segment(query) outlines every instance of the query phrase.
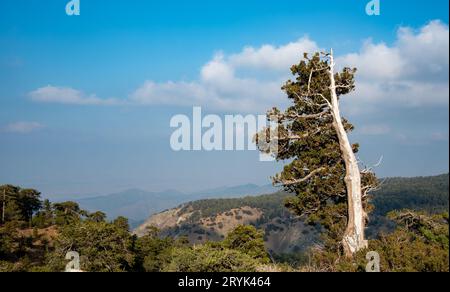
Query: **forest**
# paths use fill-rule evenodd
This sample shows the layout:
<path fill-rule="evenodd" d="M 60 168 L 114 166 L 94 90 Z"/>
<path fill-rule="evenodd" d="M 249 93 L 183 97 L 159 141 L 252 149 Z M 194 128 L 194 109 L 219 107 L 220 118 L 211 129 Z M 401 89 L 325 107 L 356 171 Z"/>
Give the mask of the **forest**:
<path fill-rule="evenodd" d="M 2 221 L 0 227 L 0 272 L 63 272 L 68 262 L 65 257 L 68 252 L 75 251 L 80 254 L 80 267 L 83 272 L 140 272 L 179 271 L 183 272 L 202 271 L 220 272 L 225 271 L 255 271 L 258 266 L 268 263 L 269 259 L 264 247 L 263 234 L 250 226 L 240 226 L 230 233 L 224 241 L 219 243 L 209 243 L 202 246 L 193 246 L 184 238 L 161 238 L 157 229 L 150 228 L 145 236 L 138 238 L 130 232 L 128 221 L 125 217 L 119 217 L 108 223 L 105 213 L 99 212 L 90 213 L 79 208 L 78 204 L 73 202 L 51 203 L 47 200 L 41 201 L 39 192 L 6 185 L 0 187 L 0 191 L 3 195 L 0 203 L 2 207 Z"/>
<path fill-rule="evenodd" d="M 339 254 L 323 248 L 333 240 L 324 232 L 323 245 L 313 246 L 308 252 L 309 261 L 301 265 L 293 264 L 292 259 L 299 255 L 290 255 L 291 260 L 271 257 L 264 245 L 264 230 L 258 230 L 257 226 L 239 226 L 220 242 L 209 242 L 199 245 L 193 245 L 184 237 L 162 236 L 159 230 L 149 227 L 146 235 L 141 237 L 131 234 L 127 218 L 121 217 L 109 222 L 103 212 L 86 212 L 73 202 L 52 203 L 42 199 L 39 191 L 6 185 L 0 187 L 2 214 L 0 229 L 0 272 L 63 272 L 68 262 L 65 257 L 68 252 L 75 251 L 80 254 L 80 267 L 82 271 L 91 272 L 240 272 L 267 271 L 271 272 L 292 271 L 364 271 L 366 264 L 365 251 L 361 251 L 353 259 L 341 258 Z M 375 210 L 372 215 L 379 226 L 369 243 L 369 250 L 375 250 L 380 253 L 382 271 L 448 271 L 448 183 L 449 175 L 435 177 L 406 179 L 390 179 L 385 182 L 385 186 L 373 196 Z M 210 215 L 228 209 L 247 205 L 269 211 L 266 216 L 278 216 L 282 212 L 289 212 L 282 202 L 290 197 L 286 192 L 277 194 L 239 199 L 207 200 L 186 204 L 202 212 L 199 216 Z"/>

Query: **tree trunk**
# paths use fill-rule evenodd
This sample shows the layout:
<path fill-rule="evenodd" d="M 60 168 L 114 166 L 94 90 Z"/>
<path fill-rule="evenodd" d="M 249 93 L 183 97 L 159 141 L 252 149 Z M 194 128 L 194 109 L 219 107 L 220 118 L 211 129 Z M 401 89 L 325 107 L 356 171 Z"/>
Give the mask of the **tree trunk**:
<path fill-rule="evenodd" d="M 4 225 L 5 221 L 5 215 L 6 199 L 6 189 L 4 189 L 3 196 L 2 217 L 2 222 Z"/>
<path fill-rule="evenodd" d="M 340 148 L 345 163 L 346 171 L 345 181 L 348 198 L 348 224 L 342 241 L 344 250 L 346 256 L 350 257 L 360 250 L 368 247 L 368 243 L 365 239 L 364 235 L 366 214 L 363 208 L 362 199 L 361 180 L 361 176 L 357 160 L 353 150 L 346 131 L 343 124 L 342 118 L 340 113 L 338 97 L 336 91 L 336 85 L 334 71 L 335 62 L 334 64 L 333 52 L 331 52 L 330 59 L 330 65 L 329 74 L 331 82 L 330 86 L 332 111 L 333 115 L 333 126 L 336 131 L 339 140 Z"/>

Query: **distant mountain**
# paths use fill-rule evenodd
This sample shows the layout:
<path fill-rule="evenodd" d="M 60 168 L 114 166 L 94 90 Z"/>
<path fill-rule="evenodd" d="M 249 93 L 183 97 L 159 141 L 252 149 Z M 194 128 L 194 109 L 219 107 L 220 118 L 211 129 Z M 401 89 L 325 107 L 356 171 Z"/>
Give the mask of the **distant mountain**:
<path fill-rule="evenodd" d="M 140 221 L 149 216 L 150 214 L 164 210 L 172 206 L 182 203 L 185 199 L 186 195 L 176 191 L 169 191 L 154 193 L 136 189 L 131 189 L 125 191 L 105 196 L 101 196 L 77 200 L 81 207 L 89 211 L 99 210 L 106 213 L 109 218 L 115 218 L 119 216 L 123 216 L 135 221 Z"/>
<path fill-rule="evenodd" d="M 91 211 L 101 211 L 106 213 L 109 218 L 114 218 L 118 216 L 123 216 L 128 218 L 132 224 L 140 223 L 153 214 L 163 211 L 186 202 L 203 199 L 211 198 L 227 198 L 260 195 L 266 193 L 272 193 L 278 190 L 270 185 L 262 186 L 248 184 L 239 186 L 225 187 L 191 193 L 184 193 L 174 190 L 169 190 L 162 192 L 149 192 L 137 189 L 132 189 L 110 195 L 79 199 L 75 200 L 84 209 Z"/>
<path fill-rule="evenodd" d="M 210 240 L 220 240 L 225 237 L 228 232 L 241 224 L 251 224 L 265 231 L 265 240 L 267 249 L 279 254 L 295 252 L 302 250 L 319 240 L 317 227 L 307 226 L 300 220 L 291 214 L 284 206 L 283 202 L 290 194 L 281 192 L 268 195 L 239 198 L 201 200 L 183 204 L 175 208 L 153 215 L 134 231 L 136 235 L 144 235 L 148 227 L 153 226 L 161 230 L 164 235 L 175 236 L 187 236 L 192 243 L 200 243 Z M 371 215 L 371 221 L 367 236 L 374 237 L 381 231 L 389 231 L 395 226 L 386 218 L 386 214 L 391 211 L 405 208 L 433 213 L 448 212 L 449 202 L 449 174 L 431 177 L 403 178 L 394 178 L 386 179 L 380 191 L 373 194 L 372 202 L 375 206 L 375 210 Z"/>
<path fill-rule="evenodd" d="M 223 198 L 235 197 L 250 196 L 255 195 L 268 194 L 276 192 L 280 189 L 276 188 L 271 185 L 260 186 L 253 184 L 248 184 L 244 185 L 230 187 L 224 187 L 197 192 L 192 194 L 192 196 L 206 198 L 210 198 L 225 197 Z"/>

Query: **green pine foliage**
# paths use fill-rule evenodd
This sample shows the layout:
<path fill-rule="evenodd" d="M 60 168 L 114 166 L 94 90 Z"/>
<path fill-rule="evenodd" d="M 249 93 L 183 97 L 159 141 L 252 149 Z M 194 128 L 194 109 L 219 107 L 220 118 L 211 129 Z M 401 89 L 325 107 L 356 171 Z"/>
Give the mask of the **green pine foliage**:
<path fill-rule="evenodd" d="M 101 221 L 86 220 L 84 221 L 75 223 L 71 225 L 66 225 L 61 228 L 60 233 L 55 243 L 54 251 L 48 257 L 47 261 L 52 270 L 60 271 L 64 270 L 65 265 L 63 260 L 68 251 L 77 251 L 81 256 L 81 270 L 88 272 L 121 272 L 130 271 L 135 259 L 135 254 L 133 248 L 133 239 L 127 229 L 124 229 L 112 223 Z"/>
<path fill-rule="evenodd" d="M 304 53 L 304 59 L 290 68 L 294 79 L 286 81 L 282 89 L 292 103 L 284 112 L 275 107 L 267 112 L 267 120 L 277 123 L 278 135 L 277 139 L 278 149 L 276 153 L 271 153 L 276 159 L 287 163 L 281 172 L 275 175 L 273 179 L 274 184 L 283 186 L 286 191 L 294 195 L 286 200 L 286 206 L 297 215 L 305 218 L 308 223 L 321 225 L 325 228 L 322 234 L 327 249 L 332 249 L 336 252 L 342 252 L 342 239 L 348 223 L 348 201 L 345 180 L 346 172 L 344 160 L 335 126 L 331 105 L 332 96 L 330 91 L 331 81 L 328 71 L 331 62 L 325 53 L 316 53 L 311 56 Z M 339 72 L 335 73 L 336 91 L 338 100 L 355 90 L 355 68 L 344 68 Z M 364 211 L 368 214 L 372 210 L 366 194 L 378 184 L 376 177 L 372 171 L 361 171 L 361 181 L 364 194 L 362 201 Z M 262 152 L 267 152 L 266 145 L 267 138 L 269 134 L 266 129 L 256 136 L 257 144 Z M 343 125 L 347 133 L 353 132 L 354 126 L 343 117 Z M 353 153 L 359 152 L 359 144 L 352 144 Z"/>
<path fill-rule="evenodd" d="M 262 263 L 248 255 L 239 251 L 225 248 L 214 244 L 205 244 L 205 245 L 189 247 L 178 249 L 174 249 L 171 254 L 172 260 L 162 270 L 166 272 L 255 272 Z"/>

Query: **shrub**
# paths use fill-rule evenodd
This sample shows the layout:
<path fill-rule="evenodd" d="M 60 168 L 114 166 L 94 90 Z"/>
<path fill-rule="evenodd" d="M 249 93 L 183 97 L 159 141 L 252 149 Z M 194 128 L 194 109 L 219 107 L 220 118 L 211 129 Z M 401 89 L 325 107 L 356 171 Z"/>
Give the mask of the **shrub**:
<path fill-rule="evenodd" d="M 172 259 L 168 265 L 163 270 L 167 272 L 254 272 L 260 263 L 249 256 L 239 251 L 216 247 L 206 244 L 201 246 L 197 246 L 190 248 L 178 248 L 173 250 L 171 254 Z"/>

